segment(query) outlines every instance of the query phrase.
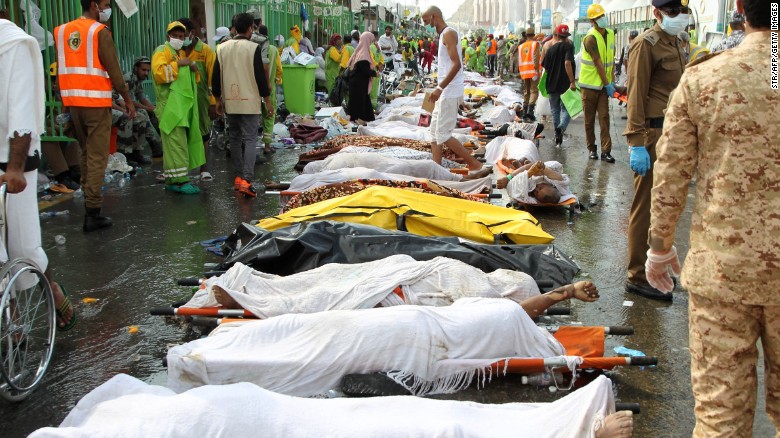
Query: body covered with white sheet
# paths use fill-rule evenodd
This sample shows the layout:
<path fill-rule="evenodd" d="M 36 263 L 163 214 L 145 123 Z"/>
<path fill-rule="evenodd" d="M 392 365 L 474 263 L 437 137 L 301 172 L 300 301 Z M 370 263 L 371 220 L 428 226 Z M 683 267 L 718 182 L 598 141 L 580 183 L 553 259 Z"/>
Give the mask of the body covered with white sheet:
<path fill-rule="evenodd" d="M 533 141 L 519 138 L 512 136 L 502 136 L 495 138 L 488 143 L 485 148 L 485 162 L 489 164 L 495 164 L 503 160 L 516 160 L 522 162 L 526 160 L 533 162 L 539 161 L 539 154 L 538 149 Z"/>
<path fill-rule="evenodd" d="M 337 387 L 345 374 L 384 372 L 416 395 L 454 392 L 469 385 L 475 376 L 481 378 L 489 365 L 504 358 L 519 357 L 547 358 L 565 355 L 564 347 L 545 329 L 538 327 L 519 304 L 506 299 L 464 298 L 447 307 L 404 306 L 344 311 L 340 310 L 307 314 L 290 314 L 231 327 L 223 324 L 208 337 L 171 348 L 168 353 L 168 386 L 179 392 L 202 385 L 227 384 L 246 381 L 278 393 L 299 396 L 317 396 Z"/>
<path fill-rule="evenodd" d="M 303 174 L 314 174 L 322 171 L 361 167 L 373 169 L 382 172 L 406 175 L 418 178 L 424 178 L 433 180 L 456 181 L 462 181 L 462 176 L 452 173 L 446 168 L 429 159 L 425 160 L 402 159 L 371 152 L 359 153 L 339 153 L 328 156 L 325 160 L 309 162 L 303 169 Z"/>
<path fill-rule="evenodd" d="M 209 307 L 218 305 L 214 289 L 218 288 L 224 291 L 243 308 L 260 318 L 265 318 L 292 313 L 311 313 L 333 310 L 367 309 L 379 305 L 388 306 L 408 304 L 435 306 L 448 306 L 461 297 L 507 298 L 519 303 L 528 298 L 539 294 L 538 286 L 530 276 L 522 272 L 500 269 L 489 274 L 458 260 L 440 257 L 427 261 L 417 261 L 408 255 L 398 254 L 383 259 L 357 264 L 327 264 L 314 269 L 283 277 L 257 271 L 238 262 L 221 276 L 208 279 L 205 284 L 184 307 Z M 404 296 L 403 301 L 394 291 L 399 285 Z"/>
<path fill-rule="evenodd" d="M 287 190 L 295 192 L 301 192 L 325 185 L 361 179 L 399 181 L 418 181 L 422 179 L 428 180 L 440 185 L 467 193 L 482 193 L 491 189 L 492 180 L 490 176 L 478 179 L 461 181 L 437 180 L 425 178 L 421 178 L 400 174 L 382 172 L 372 169 L 360 167 L 322 171 L 311 174 L 301 174 L 292 179 Z"/>
<path fill-rule="evenodd" d="M 611 381 L 602 375 L 588 385 L 552 403 L 522 403 L 492 404 L 407 397 L 308 399 L 277 394 L 248 383 L 240 383 L 222 386 L 203 386 L 178 395 L 166 388 L 150 385 L 121 373 L 82 398 L 58 428 L 43 428 L 32 434 L 30 438 L 103 437 L 145 438 L 152 437 L 188 437 L 233 438 L 262 436 L 269 437 L 303 438 L 336 436 L 346 438 L 418 438 L 441 437 L 456 438 L 530 436 L 541 438 L 575 437 L 592 438 L 594 423 L 612 413 L 614 406 Z"/>

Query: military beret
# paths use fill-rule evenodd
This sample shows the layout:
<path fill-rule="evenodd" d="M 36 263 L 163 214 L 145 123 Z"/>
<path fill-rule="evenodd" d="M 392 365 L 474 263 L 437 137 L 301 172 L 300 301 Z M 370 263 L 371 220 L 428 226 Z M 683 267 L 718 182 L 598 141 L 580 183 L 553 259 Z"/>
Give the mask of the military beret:
<path fill-rule="evenodd" d="M 673 7 L 688 6 L 688 0 L 652 0 L 652 5 L 657 8 L 668 7 Z"/>

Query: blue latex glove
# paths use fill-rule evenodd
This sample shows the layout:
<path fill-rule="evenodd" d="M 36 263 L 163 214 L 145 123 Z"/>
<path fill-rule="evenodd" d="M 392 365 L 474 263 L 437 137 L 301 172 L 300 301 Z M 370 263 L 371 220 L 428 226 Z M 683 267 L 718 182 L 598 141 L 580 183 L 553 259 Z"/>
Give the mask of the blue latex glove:
<path fill-rule="evenodd" d="M 608 97 L 614 97 L 614 95 L 616 91 L 614 84 L 615 83 L 610 83 L 605 86 L 605 89 L 608 95 Z"/>
<path fill-rule="evenodd" d="M 645 176 L 646 172 L 650 169 L 651 163 L 649 154 L 644 146 L 632 146 L 630 149 L 630 165 L 631 169 L 641 176 Z"/>

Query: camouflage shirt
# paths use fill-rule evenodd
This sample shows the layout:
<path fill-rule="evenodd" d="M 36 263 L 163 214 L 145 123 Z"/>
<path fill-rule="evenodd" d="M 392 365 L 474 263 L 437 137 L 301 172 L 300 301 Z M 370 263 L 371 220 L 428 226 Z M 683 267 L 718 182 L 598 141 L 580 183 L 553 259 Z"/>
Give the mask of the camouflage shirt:
<path fill-rule="evenodd" d="M 770 87 L 770 31 L 748 34 L 740 46 L 722 53 L 709 55 L 689 64 L 669 102 L 662 136 L 657 145 L 658 158 L 655 164 L 651 211 L 650 244 L 655 251 L 665 251 L 673 245 L 677 222 L 688 198 L 689 184 L 694 174 L 698 172 L 690 237 L 690 245 L 682 275 L 682 284 L 699 295 L 719 301 L 752 305 L 778 304 L 777 291 L 780 287 L 780 136 L 780 125 L 772 108 L 780 108 L 780 93 Z"/>
<path fill-rule="evenodd" d="M 142 100 L 147 98 L 144 91 L 141 80 L 136 76 L 134 72 L 131 72 L 124 74 L 124 80 L 128 85 L 129 89 L 129 93 L 135 102 L 141 102 Z"/>
<path fill-rule="evenodd" d="M 743 40 L 745 36 L 744 31 L 740 30 L 735 30 L 725 39 L 719 44 L 713 48 L 712 53 L 722 51 L 733 48 L 739 45 Z"/>

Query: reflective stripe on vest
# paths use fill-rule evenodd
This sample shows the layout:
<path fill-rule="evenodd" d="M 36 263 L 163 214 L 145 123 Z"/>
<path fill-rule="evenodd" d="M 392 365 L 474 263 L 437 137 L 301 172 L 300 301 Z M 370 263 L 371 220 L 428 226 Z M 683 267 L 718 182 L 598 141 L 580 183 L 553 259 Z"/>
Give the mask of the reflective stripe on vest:
<path fill-rule="evenodd" d="M 537 75 L 538 73 L 535 67 L 534 58 L 538 49 L 539 43 L 535 41 L 529 41 L 524 43 L 518 48 L 519 54 L 519 61 L 518 68 L 520 76 L 524 79 L 532 79 L 534 75 Z"/>
<path fill-rule="evenodd" d="M 57 48 L 57 66 L 58 78 L 63 105 L 77 107 L 112 107 L 112 84 L 107 71 L 101 63 L 98 54 L 98 33 L 106 26 L 96 21 L 81 18 L 62 25 L 55 29 L 55 37 Z"/>
<path fill-rule="evenodd" d="M 596 28 L 593 26 L 586 36 L 592 35 L 595 39 L 597 43 L 600 58 L 605 70 L 605 75 L 609 80 L 612 76 L 612 72 L 614 64 L 614 33 L 610 30 L 606 28 L 606 41 Z M 604 86 L 603 82 L 599 74 L 592 57 L 585 48 L 583 41 L 581 65 L 582 64 L 578 85 L 582 88 L 587 88 L 597 90 L 602 90 Z"/>

